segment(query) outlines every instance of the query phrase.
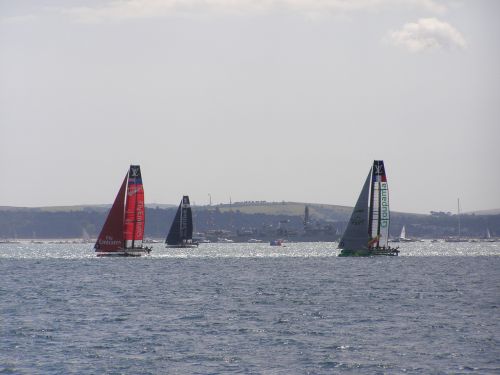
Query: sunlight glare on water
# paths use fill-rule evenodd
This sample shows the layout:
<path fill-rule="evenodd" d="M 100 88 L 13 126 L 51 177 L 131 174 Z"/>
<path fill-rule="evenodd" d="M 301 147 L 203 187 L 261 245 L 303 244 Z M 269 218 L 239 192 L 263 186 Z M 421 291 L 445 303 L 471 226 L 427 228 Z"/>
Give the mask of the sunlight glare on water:
<path fill-rule="evenodd" d="M 150 258 L 252 258 L 269 257 L 273 258 L 280 257 L 330 257 L 339 255 L 336 242 L 288 242 L 281 246 L 271 246 L 267 243 L 214 243 L 202 244 L 197 248 L 165 248 L 163 243 L 152 244 L 153 248 Z M 69 243 L 41 243 L 22 242 L 11 244 L 0 244 L 0 258 L 31 259 L 45 259 L 50 258 L 71 259 L 94 258 L 93 244 Z M 453 243 L 424 241 L 426 242 L 400 243 L 393 243 L 392 246 L 399 246 L 400 256 L 491 256 L 500 255 L 500 242 L 473 242 Z"/>

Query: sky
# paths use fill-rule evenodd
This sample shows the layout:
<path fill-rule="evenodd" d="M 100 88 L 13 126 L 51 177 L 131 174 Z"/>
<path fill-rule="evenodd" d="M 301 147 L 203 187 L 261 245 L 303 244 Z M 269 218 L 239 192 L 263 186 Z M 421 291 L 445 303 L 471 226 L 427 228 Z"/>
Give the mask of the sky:
<path fill-rule="evenodd" d="M 44 206 L 112 203 L 130 164 L 141 164 L 147 203 L 178 203 L 185 193 L 198 205 L 245 201 L 290 201 L 354 206 L 373 159 L 384 159 L 388 178 L 392 210 L 419 213 L 457 210 L 457 197 L 463 212 L 500 208 L 500 2 L 492 0 L 446 1 L 422 0 L 105 0 L 0 0 L 0 163 L 3 179 L 0 190 L 0 206 Z"/>

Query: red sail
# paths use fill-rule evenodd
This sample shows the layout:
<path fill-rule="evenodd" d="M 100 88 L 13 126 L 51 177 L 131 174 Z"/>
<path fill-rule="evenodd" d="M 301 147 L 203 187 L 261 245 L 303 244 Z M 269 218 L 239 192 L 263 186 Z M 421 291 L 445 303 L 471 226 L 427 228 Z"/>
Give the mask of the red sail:
<path fill-rule="evenodd" d="M 117 195 L 99 236 L 94 247 L 96 252 L 112 252 L 121 250 L 123 247 L 123 220 L 125 196 L 127 177 L 126 175 L 125 178 Z"/>
<path fill-rule="evenodd" d="M 128 188 L 126 201 L 124 233 L 125 245 L 126 248 L 141 248 L 143 239 L 145 211 L 144 206 L 144 193 L 141 174 L 139 166 L 132 165 L 129 171 Z"/>

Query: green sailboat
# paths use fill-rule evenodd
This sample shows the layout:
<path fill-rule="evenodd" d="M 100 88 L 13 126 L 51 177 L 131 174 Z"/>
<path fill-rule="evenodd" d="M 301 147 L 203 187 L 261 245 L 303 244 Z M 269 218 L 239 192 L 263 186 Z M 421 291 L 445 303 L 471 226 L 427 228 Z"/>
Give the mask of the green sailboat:
<path fill-rule="evenodd" d="M 345 231 L 343 234 L 338 247 L 341 251 L 340 256 L 373 256 L 378 255 L 393 256 L 397 256 L 399 252 L 398 248 L 392 248 L 388 245 L 390 217 L 388 187 L 384 164 L 382 160 L 375 160 L 367 176 L 364 184 Z"/>

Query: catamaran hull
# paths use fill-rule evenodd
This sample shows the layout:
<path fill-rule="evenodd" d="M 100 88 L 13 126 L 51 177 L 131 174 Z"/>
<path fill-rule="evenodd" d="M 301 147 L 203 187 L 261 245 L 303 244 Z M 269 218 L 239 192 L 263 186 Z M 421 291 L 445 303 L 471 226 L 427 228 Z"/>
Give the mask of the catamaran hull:
<path fill-rule="evenodd" d="M 341 250 L 341 253 L 337 256 L 342 257 L 359 257 L 380 256 L 398 256 L 399 254 L 399 250 L 395 249 L 375 249 L 367 250 L 369 249 L 366 249 L 362 250 Z"/>
<path fill-rule="evenodd" d="M 98 252 L 95 254 L 99 257 L 139 257 L 145 255 L 149 255 L 151 250 L 152 249 L 141 248 L 143 249 L 131 249 L 123 250 L 108 252 Z"/>
<path fill-rule="evenodd" d="M 198 246 L 198 244 L 181 244 L 177 245 L 166 245 L 166 248 L 197 248 Z"/>

